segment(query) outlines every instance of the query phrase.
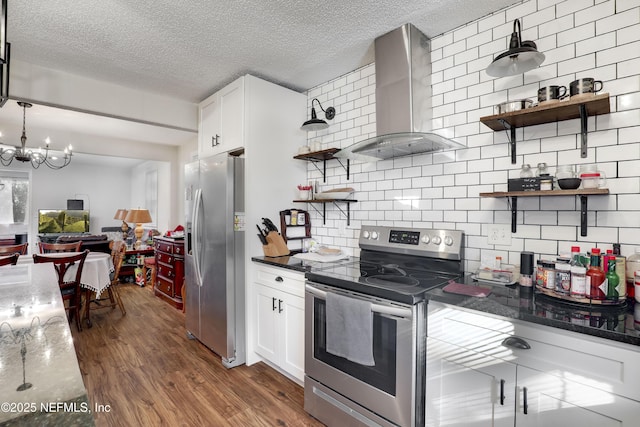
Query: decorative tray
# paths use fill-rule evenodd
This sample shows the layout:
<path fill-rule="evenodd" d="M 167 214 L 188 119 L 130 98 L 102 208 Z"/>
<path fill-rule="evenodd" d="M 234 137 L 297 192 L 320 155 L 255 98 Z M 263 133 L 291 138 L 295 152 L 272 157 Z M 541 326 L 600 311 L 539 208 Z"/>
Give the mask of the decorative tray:
<path fill-rule="evenodd" d="M 586 306 L 588 305 L 611 306 L 621 306 L 626 305 L 626 296 L 620 299 L 614 300 L 599 300 L 587 298 L 582 298 L 558 293 L 554 290 L 546 288 L 536 284 L 535 286 L 536 292 L 565 302 L 570 303 Z"/>

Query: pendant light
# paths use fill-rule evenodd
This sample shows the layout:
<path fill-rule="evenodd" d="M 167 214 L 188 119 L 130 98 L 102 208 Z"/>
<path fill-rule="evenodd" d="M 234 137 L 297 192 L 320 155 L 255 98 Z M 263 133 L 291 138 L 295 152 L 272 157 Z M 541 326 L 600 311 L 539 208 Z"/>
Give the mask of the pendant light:
<path fill-rule="evenodd" d="M 537 51 L 537 45 L 532 41 L 521 41 L 521 25 L 519 19 L 515 19 L 513 25 L 513 29 L 508 50 L 496 57 L 488 67 L 486 71 L 489 76 L 498 77 L 502 77 L 520 74 L 538 67 L 544 60 L 546 56 L 542 53 Z"/>
<path fill-rule="evenodd" d="M 314 98 L 312 101 L 311 118 L 310 120 L 305 121 L 301 127 L 302 130 L 311 131 L 320 130 L 328 128 L 329 124 L 324 120 L 318 119 L 313 103 L 317 102 L 319 107 L 325 114 L 325 118 L 328 120 L 332 120 L 335 116 L 335 107 L 329 107 L 325 110 L 318 99 Z"/>

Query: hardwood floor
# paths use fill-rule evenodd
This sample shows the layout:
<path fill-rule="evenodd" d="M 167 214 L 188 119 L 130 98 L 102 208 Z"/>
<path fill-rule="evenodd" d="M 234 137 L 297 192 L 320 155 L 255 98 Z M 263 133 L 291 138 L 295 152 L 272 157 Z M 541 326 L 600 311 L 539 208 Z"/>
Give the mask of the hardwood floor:
<path fill-rule="evenodd" d="M 92 311 L 93 328 L 78 333 L 75 327 L 71 327 L 80 367 L 91 405 L 109 405 L 108 411 L 94 413 L 97 426 L 323 426 L 303 410 L 303 388 L 299 386 L 263 363 L 227 369 L 222 366 L 220 358 L 197 341 L 187 339 L 183 313 L 154 296 L 149 288 L 141 288 L 131 283 L 119 287 L 127 313 L 123 317 L 119 309 Z"/>

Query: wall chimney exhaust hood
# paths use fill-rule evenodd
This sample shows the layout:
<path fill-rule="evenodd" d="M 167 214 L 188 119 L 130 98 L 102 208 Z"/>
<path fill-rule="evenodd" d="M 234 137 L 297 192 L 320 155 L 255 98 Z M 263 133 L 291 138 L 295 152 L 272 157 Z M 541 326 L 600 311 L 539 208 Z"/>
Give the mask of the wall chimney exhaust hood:
<path fill-rule="evenodd" d="M 367 161 L 375 161 L 416 154 L 465 148 L 462 144 L 432 132 L 431 79 L 430 40 L 411 24 L 406 24 L 377 38 L 374 43 L 375 53 L 376 88 L 376 118 L 377 136 L 354 144 L 336 153 L 336 157 Z"/>

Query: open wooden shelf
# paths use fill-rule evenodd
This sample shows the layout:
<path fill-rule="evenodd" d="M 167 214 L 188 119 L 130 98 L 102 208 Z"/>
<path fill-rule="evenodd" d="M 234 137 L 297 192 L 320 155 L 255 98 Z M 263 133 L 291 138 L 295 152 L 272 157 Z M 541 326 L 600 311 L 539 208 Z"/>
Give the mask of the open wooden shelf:
<path fill-rule="evenodd" d="M 315 166 L 318 171 L 322 173 L 323 178 L 323 182 L 326 182 L 326 161 L 334 159 L 338 161 L 342 167 L 346 170 L 347 180 L 349 180 L 350 170 L 350 162 L 348 158 L 346 161 L 346 165 L 343 164 L 340 158 L 334 157 L 335 154 L 341 150 L 337 148 L 329 148 L 324 150 L 306 153 L 299 154 L 293 157 L 294 159 L 301 160 L 310 161 Z M 323 162 L 323 168 L 321 169 L 318 167 L 317 162 Z"/>
<path fill-rule="evenodd" d="M 481 117 L 480 121 L 494 131 L 510 130 L 511 163 L 516 164 L 516 143 L 515 132 L 516 128 L 581 118 L 581 158 L 587 158 L 587 117 L 610 113 L 610 102 L 608 93 L 593 95 L 585 94 L 555 103 L 546 104 L 507 113 Z"/>
<path fill-rule="evenodd" d="M 323 220 L 323 224 L 326 224 L 326 203 L 333 203 L 339 211 L 343 213 L 347 219 L 347 225 L 350 226 L 350 204 L 357 202 L 357 200 L 349 199 L 313 199 L 311 200 L 293 200 L 294 203 L 310 203 L 312 208 L 322 216 Z M 312 204 L 323 204 L 322 213 Z M 346 204 L 346 212 L 338 205 L 342 203 Z"/>
<path fill-rule="evenodd" d="M 517 201 L 518 197 L 562 196 L 580 196 L 581 210 L 581 236 L 587 236 L 587 197 L 591 195 L 609 195 L 609 189 L 603 188 L 597 189 L 556 190 L 517 191 L 493 192 L 480 193 L 479 197 L 489 197 L 493 198 L 506 197 L 510 199 L 511 211 L 512 216 L 511 221 L 511 229 L 514 234 L 517 230 Z"/>
<path fill-rule="evenodd" d="M 523 197 L 548 196 L 590 195 L 600 195 L 609 194 L 609 189 L 605 188 L 600 188 L 598 189 L 587 189 L 565 190 L 560 189 L 558 190 L 547 190 L 525 191 L 490 192 L 486 193 L 480 193 L 480 197 L 491 197 L 495 198 L 500 197 L 514 197 L 512 196 Z"/>

